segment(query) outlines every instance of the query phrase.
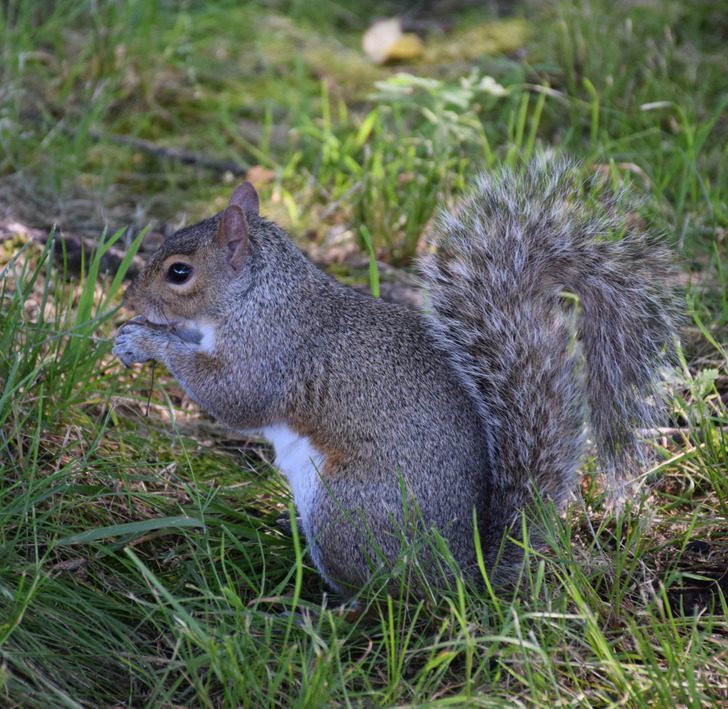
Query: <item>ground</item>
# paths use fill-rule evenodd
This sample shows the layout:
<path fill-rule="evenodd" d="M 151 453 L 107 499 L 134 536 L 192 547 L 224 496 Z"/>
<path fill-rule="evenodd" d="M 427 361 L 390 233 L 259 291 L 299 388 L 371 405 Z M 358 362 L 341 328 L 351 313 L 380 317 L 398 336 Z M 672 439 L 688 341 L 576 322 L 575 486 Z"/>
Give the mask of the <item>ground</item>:
<path fill-rule="evenodd" d="M 728 704 L 728 334 L 728 169 L 727 22 L 717 3 L 660 0 L 502 3 L 417 3 L 187 2 L 7 2 L 0 13 L 3 40 L 0 93 L 0 690 L 3 706 L 108 706 L 543 705 L 712 706 Z M 399 300 L 412 299 L 412 258 L 423 249 L 438 205 L 453 205 L 478 171 L 523 161 L 542 149 L 576 157 L 585 176 L 600 172 L 638 202 L 634 215 L 671 245 L 676 257 L 676 283 L 685 294 L 681 363 L 668 377 L 669 417 L 662 428 L 645 432 L 654 456 L 622 505 L 611 504 L 592 459 L 584 460 L 581 490 L 563 516 L 546 507 L 537 514 L 545 544 L 529 550 L 519 585 L 481 593 L 460 582 L 419 599 L 386 592 L 381 578 L 361 597 L 365 613 L 342 612 L 306 557 L 305 542 L 280 522 L 293 514 L 289 492 L 263 443 L 235 437 L 195 409 L 165 372 L 145 367 L 126 372 L 109 356 L 114 330 L 127 315 L 118 309 L 125 278 L 150 248 L 173 229 L 219 210 L 244 174 L 258 186 L 264 212 L 290 231 L 313 259 L 345 281 Z M 377 65 L 362 52 L 362 37 L 375 20 L 400 15 L 405 31 L 417 34 L 398 63 Z"/>

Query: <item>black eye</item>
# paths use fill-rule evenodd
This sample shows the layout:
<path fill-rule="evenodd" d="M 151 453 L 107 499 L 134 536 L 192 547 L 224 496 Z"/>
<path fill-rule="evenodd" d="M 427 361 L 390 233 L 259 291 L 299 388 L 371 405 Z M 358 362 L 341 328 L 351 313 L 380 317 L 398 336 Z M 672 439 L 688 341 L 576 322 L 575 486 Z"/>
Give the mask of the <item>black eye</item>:
<path fill-rule="evenodd" d="M 167 275 L 167 280 L 175 284 L 182 284 L 187 281 L 192 273 L 192 267 L 188 264 L 180 262 L 175 262 L 168 268 Z"/>

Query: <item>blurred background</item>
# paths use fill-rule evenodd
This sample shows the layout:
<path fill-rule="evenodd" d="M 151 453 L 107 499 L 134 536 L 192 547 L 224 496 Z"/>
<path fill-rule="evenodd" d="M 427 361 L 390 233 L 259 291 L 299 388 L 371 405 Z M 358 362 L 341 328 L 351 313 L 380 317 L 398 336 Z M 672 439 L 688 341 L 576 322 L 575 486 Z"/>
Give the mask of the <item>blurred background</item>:
<path fill-rule="evenodd" d="M 170 230 L 222 208 L 233 184 L 247 176 L 260 189 L 264 211 L 300 237 L 322 260 L 344 261 L 363 246 L 362 225 L 370 232 L 379 260 L 397 265 L 409 264 L 437 204 L 455 198 L 474 173 L 500 162 L 516 162 L 545 147 L 585 160 L 585 169 L 607 171 L 614 180 L 648 196 L 652 215 L 672 228 L 683 246 L 710 242 L 726 224 L 726 84 L 728 13 L 716 1 L 638 0 L 528 0 L 360 3 L 356 0 L 176 2 L 160 0 L 7 0 L 2 4 L 0 90 L 0 219 L 46 230 L 56 224 L 67 234 L 94 238 L 105 228 L 129 227 L 129 238 L 145 224 L 153 226 L 147 249 Z"/>

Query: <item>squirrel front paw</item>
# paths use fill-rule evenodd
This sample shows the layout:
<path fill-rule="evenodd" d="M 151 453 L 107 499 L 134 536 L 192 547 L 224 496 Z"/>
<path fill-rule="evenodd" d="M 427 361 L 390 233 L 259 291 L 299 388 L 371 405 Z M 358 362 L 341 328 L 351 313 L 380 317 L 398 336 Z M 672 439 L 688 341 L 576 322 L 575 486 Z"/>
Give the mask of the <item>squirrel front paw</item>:
<path fill-rule="evenodd" d="M 148 325 L 132 321 L 125 324 L 121 327 L 117 335 L 112 353 L 119 358 L 126 367 L 130 367 L 134 363 L 141 363 L 153 360 L 163 360 L 162 354 L 173 336 L 170 332 L 160 329 L 149 327 Z"/>

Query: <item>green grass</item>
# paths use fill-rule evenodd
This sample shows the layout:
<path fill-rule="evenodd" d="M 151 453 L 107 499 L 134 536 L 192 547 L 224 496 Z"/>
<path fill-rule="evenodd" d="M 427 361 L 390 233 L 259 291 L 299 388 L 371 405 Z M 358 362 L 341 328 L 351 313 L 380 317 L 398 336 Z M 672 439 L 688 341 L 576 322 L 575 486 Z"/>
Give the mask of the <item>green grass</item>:
<path fill-rule="evenodd" d="M 713 2 L 610 3 L 605 0 L 535 3 L 515 9 L 530 26 L 530 38 L 518 56 L 439 53 L 444 40 L 430 37 L 426 62 L 398 68 L 371 67 L 358 54 L 361 31 L 392 8 L 351 2 L 172 3 L 58 1 L 6 3 L 0 13 L 0 205 L 6 215 L 46 230 L 59 222 L 65 231 L 105 237 L 79 277 L 22 237 L 0 243 L 0 705 L 11 707 L 534 705 L 714 706 L 728 703 L 728 435 L 728 269 L 726 21 Z M 520 585 L 478 592 L 464 585 L 427 591 L 420 600 L 385 592 L 387 578 L 376 578 L 362 599 L 366 612 L 355 618 L 340 610 L 307 559 L 304 539 L 284 533 L 278 520 L 291 514 L 290 494 L 261 447 L 232 439 L 196 411 L 164 372 L 125 371 L 109 356 L 124 272 L 136 248 L 135 229 L 176 227 L 222 207 L 236 177 L 113 141 L 119 135 L 269 170 L 260 187 L 265 212 L 324 253 L 343 234 L 376 279 L 375 260 L 408 267 L 439 202 L 453 203 L 477 170 L 522 160 L 541 148 L 573 155 L 641 198 L 641 215 L 673 243 L 688 296 L 681 368 L 671 379 L 673 429 L 654 439 L 655 461 L 645 472 L 642 486 L 619 512 L 609 506 L 587 460 L 579 501 L 561 518 L 546 506 L 537 511 L 545 545 L 528 549 Z M 129 246 L 128 258 L 115 278 L 102 273 L 100 253 L 114 241 Z M 488 15 L 472 9 L 455 18 L 453 36 L 468 36 Z"/>

